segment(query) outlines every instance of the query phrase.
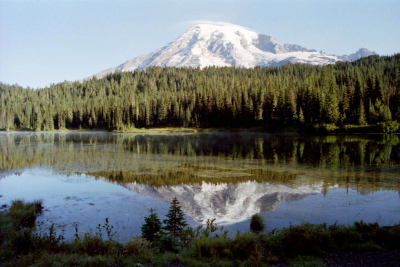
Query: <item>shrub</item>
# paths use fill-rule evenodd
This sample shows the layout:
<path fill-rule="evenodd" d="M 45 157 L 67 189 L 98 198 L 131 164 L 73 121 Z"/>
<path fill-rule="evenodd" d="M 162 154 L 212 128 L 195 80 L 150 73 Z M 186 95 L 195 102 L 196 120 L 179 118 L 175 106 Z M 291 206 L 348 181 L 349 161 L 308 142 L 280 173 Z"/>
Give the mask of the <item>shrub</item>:
<path fill-rule="evenodd" d="M 258 214 L 254 214 L 251 219 L 250 226 L 251 231 L 258 233 L 264 230 L 265 225 L 264 224 L 263 218 L 257 213 Z"/>
<path fill-rule="evenodd" d="M 321 260 L 311 256 L 299 256 L 289 263 L 289 266 L 292 267 L 322 267 L 326 266 L 325 264 L 321 262 Z"/>
<path fill-rule="evenodd" d="M 210 243 L 210 251 L 211 255 L 215 258 L 219 258 L 223 257 L 224 258 L 233 256 L 233 255 L 229 248 L 229 240 L 228 240 L 223 237 L 214 237 L 216 238 L 211 238 Z"/>
<path fill-rule="evenodd" d="M 116 253 L 123 247 L 119 244 L 113 241 L 109 240 L 104 241 L 101 237 L 89 235 L 85 235 L 84 238 L 80 239 L 75 239 L 75 240 L 71 242 L 71 250 L 76 253 L 86 254 L 91 255 L 102 255 Z"/>
<path fill-rule="evenodd" d="M 327 249 L 332 247 L 332 244 L 329 233 L 325 224 L 319 225 L 312 225 L 308 223 L 302 223 L 301 225 L 293 227 L 284 228 L 274 235 L 266 235 L 264 242 L 268 249 L 272 251 L 281 258 L 292 258 L 298 255 L 313 255 L 321 253 Z"/>
<path fill-rule="evenodd" d="M 333 123 L 329 124 L 323 124 L 321 128 L 323 128 L 325 131 L 330 132 L 334 132 L 338 127 Z"/>
<path fill-rule="evenodd" d="M 377 125 L 379 129 L 380 132 L 387 133 L 393 133 L 397 131 L 399 129 L 400 125 L 397 121 L 384 121 L 386 122 L 381 122 L 377 123 Z"/>
<path fill-rule="evenodd" d="M 41 211 L 43 209 L 41 201 L 37 201 L 30 203 L 25 203 L 21 200 L 16 200 L 14 201 L 13 201 L 11 206 L 8 212 L 8 216 L 10 216 L 13 220 L 14 229 L 19 230 L 21 226 L 22 227 L 33 227 L 36 219 L 36 217 Z"/>
<path fill-rule="evenodd" d="M 188 248 L 193 244 L 194 240 L 198 239 L 201 234 L 202 224 L 194 229 L 193 228 L 189 226 L 181 232 L 181 245 L 186 248 Z"/>
<path fill-rule="evenodd" d="M 200 257 L 210 257 L 211 255 L 209 247 L 208 237 L 204 236 L 201 237 L 197 239 L 195 239 L 192 247 L 192 251 L 195 256 Z"/>
<path fill-rule="evenodd" d="M 379 224 L 375 222 L 376 223 L 366 223 L 362 220 L 359 222 L 354 222 L 354 227 L 356 231 L 363 234 L 368 233 L 379 228 Z"/>
<path fill-rule="evenodd" d="M 213 257 L 214 259 L 221 258 L 233 258 L 233 255 L 230 249 L 231 245 L 231 240 L 224 237 L 212 237 L 202 236 L 199 238 L 194 240 L 194 243 L 191 250 L 192 254 L 197 257 Z"/>
<path fill-rule="evenodd" d="M 153 252 L 152 247 L 151 249 L 152 244 L 151 242 L 144 238 L 139 236 L 134 236 L 132 239 L 125 243 L 124 248 L 124 252 L 128 253 L 129 254 L 133 254 L 142 256 L 147 259 L 151 259 Z"/>
<path fill-rule="evenodd" d="M 4 212 L 0 212 L 0 246 L 13 234 L 14 230 L 13 221 L 11 217 L 6 214 L 8 213 Z"/>
<path fill-rule="evenodd" d="M 34 245 L 35 243 L 33 231 L 32 229 L 21 229 L 21 230 L 15 233 L 15 234 L 11 240 L 11 246 L 12 246 L 15 253 L 20 255 L 29 254 L 27 253 L 32 252 L 36 249 Z"/>
<path fill-rule="evenodd" d="M 254 252 L 255 238 L 254 234 L 247 232 L 246 232 L 242 234 L 238 231 L 233 242 L 233 249 L 232 251 L 236 258 L 243 260 L 245 260 L 250 257 L 250 255 Z"/>
<path fill-rule="evenodd" d="M 400 241 L 399 243 L 400 237 L 400 225 L 398 225 L 393 227 L 392 227 L 386 236 L 388 245 L 392 246 L 395 249 L 400 249 Z"/>
<path fill-rule="evenodd" d="M 153 213 L 154 209 L 150 209 L 150 213 L 151 213 L 149 216 L 144 218 L 146 223 L 141 226 L 142 236 L 144 238 L 151 242 L 152 242 L 156 239 L 157 235 L 161 230 L 161 222 L 158 217 L 156 213 Z"/>
<path fill-rule="evenodd" d="M 63 245 L 65 245 L 63 242 L 63 236 L 61 235 L 57 236 L 54 228 L 54 224 L 52 224 L 49 229 L 48 233 L 41 234 L 35 233 L 34 232 L 33 237 L 35 248 L 35 249 L 40 251 L 45 250 L 55 252 L 59 252 Z"/>
<path fill-rule="evenodd" d="M 157 250 L 162 253 L 165 252 L 169 251 L 174 253 L 178 253 L 179 252 L 181 248 L 178 242 L 175 237 L 171 234 L 165 234 L 161 236 L 157 243 Z"/>
<path fill-rule="evenodd" d="M 106 257 L 102 255 L 95 255 L 91 257 L 84 258 L 82 264 L 81 262 L 80 266 L 85 267 L 107 267 L 113 264 L 113 262 L 114 262 L 112 258 Z"/>

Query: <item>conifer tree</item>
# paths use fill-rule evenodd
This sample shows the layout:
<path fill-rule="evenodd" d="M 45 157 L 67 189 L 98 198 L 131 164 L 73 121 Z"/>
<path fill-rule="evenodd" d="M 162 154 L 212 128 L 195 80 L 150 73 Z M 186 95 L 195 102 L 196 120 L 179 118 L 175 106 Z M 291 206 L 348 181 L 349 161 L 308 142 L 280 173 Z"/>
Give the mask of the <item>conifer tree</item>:
<path fill-rule="evenodd" d="M 165 225 L 163 228 L 167 233 L 172 234 L 176 239 L 176 237 L 180 237 L 183 230 L 187 225 L 187 223 L 185 219 L 184 218 L 184 214 L 179 204 L 180 204 L 176 197 L 174 197 L 171 202 L 168 214 L 165 216 L 169 219 L 162 220 Z"/>
<path fill-rule="evenodd" d="M 362 101 L 360 101 L 358 113 L 358 124 L 360 125 L 364 125 L 366 124 L 366 120 L 365 115 L 364 105 Z"/>
<path fill-rule="evenodd" d="M 385 105 L 384 108 L 384 121 L 391 121 L 392 119 L 392 115 L 390 110 L 388 106 Z"/>
<path fill-rule="evenodd" d="M 154 209 L 150 208 L 150 214 L 148 217 L 144 217 L 146 223 L 141 226 L 142 236 L 144 238 L 145 238 L 151 242 L 152 242 L 156 239 L 157 235 L 161 230 L 162 226 L 161 222 L 158 217 L 157 213 L 153 213 Z"/>
<path fill-rule="evenodd" d="M 346 85 L 344 88 L 343 94 L 342 105 L 342 114 L 345 121 L 348 117 L 348 112 L 350 109 L 350 87 Z"/>
<path fill-rule="evenodd" d="M 304 109 L 306 122 L 312 122 L 316 119 L 317 115 L 316 116 L 316 111 L 318 108 L 316 105 L 315 97 L 314 92 L 314 86 L 313 82 L 309 79 L 308 79 L 305 86 L 306 88 L 304 104 L 305 105 Z"/>
<path fill-rule="evenodd" d="M 363 99 L 362 84 L 359 75 L 357 75 L 356 82 L 355 90 L 353 100 L 353 110 L 356 110 L 357 112 L 357 118 L 358 124 L 360 121 L 360 117 L 361 103 L 363 103 Z M 363 105 L 362 110 L 364 110 L 364 106 Z M 364 117 L 365 119 L 365 116 Z"/>
<path fill-rule="evenodd" d="M 397 118 L 400 119 L 400 68 L 397 68 L 396 74 L 395 91 L 395 101 L 394 106 L 395 108 L 394 113 L 395 113 Z"/>
<path fill-rule="evenodd" d="M 299 121 L 300 123 L 304 123 L 305 121 L 305 120 L 302 108 L 300 106 L 299 115 Z"/>
<path fill-rule="evenodd" d="M 365 92 L 366 98 L 371 98 L 374 103 L 376 99 L 376 78 L 373 71 L 372 73 L 370 73 L 367 79 L 366 84 L 366 94 Z"/>
<path fill-rule="evenodd" d="M 374 105 L 372 103 L 371 99 L 369 99 L 368 104 L 368 119 L 369 123 L 373 123 L 374 122 L 376 118 L 376 114 Z"/>
<path fill-rule="evenodd" d="M 400 116 L 400 54 L 387 57 L 364 58 L 353 62 L 341 63 L 324 67 L 292 64 L 285 66 L 248 69 L 242 68 L 214 68 L 178 69 L 171 67 L 155 67 L 131 72 L 119 72 L 107 75 L 101 79 L 94 79 L 82 82 L 65 82 L 37 90 L 25 89 L 17 85 L 7 85 L 0 82 L 0 129 L 19 127 L 44 130 L 50 130 L 54 128 L 103 127 L 110 129 L 123 128 L 134 124 L 138 127 L 151 126 L 155 127 L 170 124 L 177 127 L 182 126 L 185 121 L 186 126 L 217 127 L 231 125 L 235 127 L 251 127 L 259 124 L 258 120 L 263 119 L 265 126 L 269 121 L 280 120 L 297 121 L 301 107 L 306 122 L 319 123 L 328 123 L 336 120 L 336 101 L 339 105 L 340 121 L 346 123 L 358 123 L 361 99 L 369 124 L 386 120 L 392 116 L 398 120 Z M 13 116 L 6 116 L 7 111 L 13 111 Z M 375 105 L 379 99 L 381 103 L 379 108 Z M 374 109 L 377 116 L 373 118 Z"/>
<path fill-rule="evenodd" d="M 296 105 L 295 94 L 294 90 L 292 86 L 289 86 L 289 87 L 286 92 L 285 97 L 285 101 L 284 106 L 285 104 L 285 118 L 292 120 L 295 118 L 296 118 Z"/>
<path fill-rule="evenodd" d="M 326 106 L 325 104 L 326 110 L 326 114 L 328 122 L 337 123 L 338 120 L 340 116 L 339 109 L 339 104 L 337 96 L 336 83 L 334 80 L 334 77 L 331 77 L 328 82 L 328 87 L 329 87 L 326 99 Z"/>

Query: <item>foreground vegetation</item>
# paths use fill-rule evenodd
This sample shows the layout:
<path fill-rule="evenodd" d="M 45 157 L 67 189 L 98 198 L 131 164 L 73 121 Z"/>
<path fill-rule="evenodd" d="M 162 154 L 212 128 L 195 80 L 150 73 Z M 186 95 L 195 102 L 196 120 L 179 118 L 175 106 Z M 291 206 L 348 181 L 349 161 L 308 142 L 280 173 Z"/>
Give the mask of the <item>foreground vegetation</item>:
<path fill-rule="evenodd" d="M 55 233 L 53 226 L 45 232 L 36 231 L 32 221 L 41 210 L 41 203 L 24 203 L 20 201 L 14 201 L 8 211 L 0 213 L 0 258 L 0 265 L 5 266 L 136 266 L 149 263 L 153 266 L 162 266 L 171 261 L 178 261 L 191 266 L 266 266 L 272 263 L 284 262 L 292 266 L 325 266 L 316 258 L 328 252 L 355 251 L 380 251 L 383 244 L 393 249 L 400 249 L 400 225 L 389 227 L 382 227 L 375 223 L 356 222 L 351 226 L 302 223 L 298 226 L 263 232 L 264 224 L 260 215 L 254 215 L 250 225 L 251 231 L 242 233 L 238 231 L 234 237 L 229 237 L 228 232 L 217 226 L 213 220 L 208 220 L 206 228 L 200 227 L 193 229 L 187 226 L 176 197 L 172 202 L 163 226 L 157 215 L 151 210 L 142 227 L 142 236 L 136 236 L 124 244 L 112 240 L 115 233 L 107 219 L 105 224 L 98 226 L 95 234 L 78 235 L 78 229 L 74 239 L 67 241 Z"/>
<path fill-rule="evenodd" d="M 34 90 L 16 85 L 8 85 L 0 83 L 0 128 L 8 131 L 14 129 L 49 131 L 56 129 L 80 129 L 95 128 L 121 131 L 147 127 L 197 127 L 204 128 L 227 127 L 265 127 L 269 130 L 295 126 L 313 131 L 323 128 L 328 129 L 345 125 L 371 126 L 374 132 L 395 132 L 399 129 L 400 103 L 400 53 L 392 56 L 372 56 L 352 62 L 339 62 L 333 65 L 323 66 L 313 66 L 290 63 L 281 67 L 258 67 L 251 69 L 231 67 L 186 68 L 164 67 L 153 67 L 132 72 L 118 72 L 99 79 L 94 78 L 83 82 L 65 82 Z"/>

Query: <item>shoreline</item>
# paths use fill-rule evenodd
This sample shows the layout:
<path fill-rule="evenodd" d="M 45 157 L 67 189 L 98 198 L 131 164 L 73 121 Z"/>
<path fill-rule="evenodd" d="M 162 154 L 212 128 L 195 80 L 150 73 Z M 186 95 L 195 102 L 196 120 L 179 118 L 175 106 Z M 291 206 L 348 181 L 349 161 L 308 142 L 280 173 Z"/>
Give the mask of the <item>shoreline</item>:
<path fill-rule="evenodd" d="M 400 135 L 400 133 L 365 132 L 359 131 L 355 132 L 329 131 L 326 132 L 322 131 L 301 131 L 299 127 L 291 127 L 275 130 L 269 130 L 264 127 L 234 128 L 206 128 L 184 127 L 157 127 L 153 128 L 136 128 L 124 130 L 93 129 L 67 129 L 47 131 L 40 131 L 25 129 L 14 129 L 6 132 L 4 129 L 0 129 L 0 133 L 75 133 L 92 132 L 126 134 L 160 134 L 164 135 L 185 134 L 222 133 L 261 133 L 266 134 L 289 135 L 303 136 L 304 135 L 320 136 L 333 135 Z"/>
<path fill-rule="evenodd" d="M 355 222 L 351 225 L 334 224 L 330 225 L 303 222 L 299 225 L 263 232 L 264 223 L 261 219 L 257 224 L 253 214 L 249 232 L 238 232 L 234 237 L 229 237 L 222 227 L 214 223 L 214 219 L 207 220 L 207 226 L 194 229 L 189 227 L 182 230 L 176 237 L 163 231 L 152 241 L 142 236 L 135 236 L 125 243 L 121 243 L 112 239 L 116 233 L 106 217 L 105 223 L 99 225 L 94 234 L 81 232 L 77 228 L 74 240 L 65 240 L 63 235 L 57 235 L 54 226 L 36 231 L 36 217 L 44 208 L 41 201 L 27 203 L 21 200 L 15 200 L 7 211 L 0 211 L 0 225 L 2 229 L 0 243 L 2 247 L 0 254 L 2 261 L 1 266 L 36 266 L 45 263 L 49 266 L 142 266 L 207 266 L 281 266 L 342 266 L 349 262 L 354 266 L 364 265 L 369 266 L 396 266 L 400 259 L 398 238 L 400 233 L 400 225 L 396 224 L 389 227 L 381 226 L 377 223 Z M 145 221 L 145 225 L 153 224 L 149 221 Z"/>

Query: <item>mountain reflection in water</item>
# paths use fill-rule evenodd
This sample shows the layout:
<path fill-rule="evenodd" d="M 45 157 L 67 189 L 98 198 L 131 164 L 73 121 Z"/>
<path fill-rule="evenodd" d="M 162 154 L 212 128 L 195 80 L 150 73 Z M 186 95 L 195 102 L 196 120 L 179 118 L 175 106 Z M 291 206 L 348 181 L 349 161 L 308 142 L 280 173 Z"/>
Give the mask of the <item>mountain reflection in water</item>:
<path fill-rule="evenodd" d="M 202 222 L 209 218 L 216 218 L 219 224 L 230 224 L 247 220 L 255 213 L 273 211 L 284 201 L 301 200 L 310 195 L 325 194 L 331 189 L 340 188 L 347 190 L 355 190 L 362 195 L 385 191 L 400 192 L 400 141 L 398 135 L 337 136 L 302 137 L 256 133 L 252 134 L 234 133 L 199 134 L 165 136 L 83 132 L 79 133 L 26 133 L 0 134 L 0 178 L 16 172 L 21 172 L 32 167 L 49 168 L 56 174 L 70 175 L 82 173 L 122 186 L 134 192 L 167 202 L 177 195 L 186 214 L 195 221 Z"/>

